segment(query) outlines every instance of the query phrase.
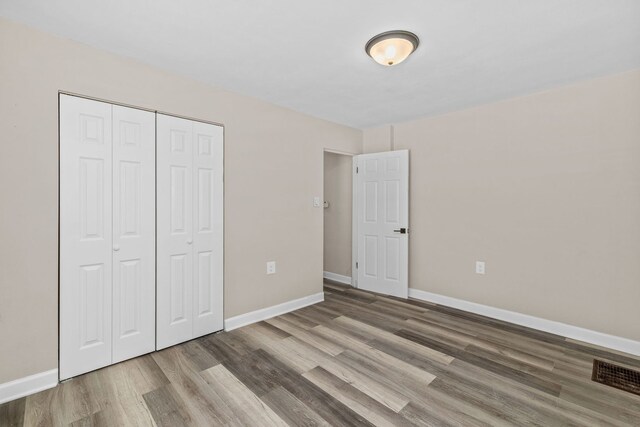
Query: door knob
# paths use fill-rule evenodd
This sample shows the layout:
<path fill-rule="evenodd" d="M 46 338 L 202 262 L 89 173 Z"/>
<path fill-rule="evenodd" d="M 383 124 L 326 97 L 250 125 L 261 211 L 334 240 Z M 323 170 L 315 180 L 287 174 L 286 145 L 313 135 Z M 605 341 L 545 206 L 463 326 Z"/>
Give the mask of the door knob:
<path fill-rule="evenodd" d="M 115 244 L 113 246 L 113 251 L 119 251 L 120 247 L 119 245 Z"/>
<path fill-rule="evenodd" d="M 398 229 L 394 229 L 393 231 L 397 233 L 403 234 L 407 234 L 408 231 L 407 228 L 402 228 Z"/>
<path fill-rule="evenodd" d="M 193 242 L 193 240 L 191 239 L 187 239 L 187 244 L 191 245 Z"/>

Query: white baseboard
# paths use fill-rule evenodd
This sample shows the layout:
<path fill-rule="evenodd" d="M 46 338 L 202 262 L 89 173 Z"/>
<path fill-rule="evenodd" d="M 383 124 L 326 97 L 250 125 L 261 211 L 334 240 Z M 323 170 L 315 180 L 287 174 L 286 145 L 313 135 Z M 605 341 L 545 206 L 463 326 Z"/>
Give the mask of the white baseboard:
<path fill-rule="evenodd" d="M 640 356 L 640 342 L 583 328 L 502 309 L 445 296 L 416 289 L 409 288 L 409 297 L 434 303 L 462 310 L 500 320 L 569 338 L 616 350 Z"/>
<path fill-rule="evenodd" d="M 324 271 L 323 273 L 323 277 L 330 280 L 341 283 L 349 285 L 351 285 L 352 278 L 351 277 L 342 275 L 335 273 Z"/>
<path fill-rule="evenodd" d="M 229 331 L 254 323 L 261 321 L 283 314 L 317 303 L 324 301 L 324 292 L 319 293 L 269 307 L 229 318 L 224 320 L 225 330 Z"/>
<path fill-rule="evenodd" d="M 54 387 L 58 384 L 58 369 L 53 369 L 48 371 L 47 371 L 21 378 L 6 383 L 0 384 L 0 404 L 7 402 L 45 390 Z"/>

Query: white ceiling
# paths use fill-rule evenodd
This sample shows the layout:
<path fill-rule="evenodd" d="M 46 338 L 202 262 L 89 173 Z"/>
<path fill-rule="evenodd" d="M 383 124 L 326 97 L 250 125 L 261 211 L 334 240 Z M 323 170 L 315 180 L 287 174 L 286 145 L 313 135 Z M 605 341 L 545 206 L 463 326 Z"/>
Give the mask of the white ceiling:
<path fill-rule="evenodd" d="M 360 128 L 392 123 L 445 112 L 541 90 L 574 81 L 640 67 L 640 0 L 632 0 L 226 0 L 0 0 L 0 15 L 90 45 L 138 59 L 146 63 L 220 87 L 259 98 L 318 117 Z M 396 67 L 386 68 L 375 63 L 364 53 L 364 45 L 372 35 L 392 29 L 410 30 L 420 37 L 421 45 L 414 55 Z"/>

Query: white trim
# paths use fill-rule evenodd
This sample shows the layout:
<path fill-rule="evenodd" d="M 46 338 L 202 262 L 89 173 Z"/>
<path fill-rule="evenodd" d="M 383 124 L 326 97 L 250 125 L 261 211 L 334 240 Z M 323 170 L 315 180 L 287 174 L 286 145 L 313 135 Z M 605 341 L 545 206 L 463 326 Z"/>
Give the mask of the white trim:
<path fill-rule="evenodd" d="M 356 171 L 358 166 L 358 157 L 354 156 L 352 159 L 352 277 L 351 284 L 354 288 L 358 288 L 358 268 L 357 270 L 358 262 L 358 231 L 357 212 L 358 214 L 357 194 L 358 188 Z"/>
<path fill-rule="evenodd" d="M 324 292 L 315 294 L 269 307 L 261 309 L 240 315 L 225 319 L 225 331 L 229 331 L 254 323 L 261 321 L 283 314 L 317 303 L 324 301 Z"/>
<path fill-rule="evenodd" d="M 342 275 L 335 273 L 324 271 L 323 274 L 323 278 L 330 280 L 348 285 L 351 285 L 352 279 L 351 277 Z"/>
<path fill-rule="evenodd" d="M 58 369 L 53 369 L 48 371 L 42 372 L 1 384 L 0 385 L 0 404 L 7 402 L 45 390 L 54 387 L 58 384 Z"/>
<path fill-rule="evenodd" d="M 462 310 L 500 320 L 565 337 L 640 356 L 640 342 L 583 328 L 559 322 L 536 317 L 467 301 L 432 293 L 413 288 L 409 288 L 409 297 L 430 302 Z"/>
<path fill-rule="evenodd" d="M 329 153 L 341 155 L 352 156 L 358 155 L 358 153 L 355 153 L 344 151 L 339 150 L 325 147 L 324 149 L 323 147 L 323 152 L 327 152 Z"/>

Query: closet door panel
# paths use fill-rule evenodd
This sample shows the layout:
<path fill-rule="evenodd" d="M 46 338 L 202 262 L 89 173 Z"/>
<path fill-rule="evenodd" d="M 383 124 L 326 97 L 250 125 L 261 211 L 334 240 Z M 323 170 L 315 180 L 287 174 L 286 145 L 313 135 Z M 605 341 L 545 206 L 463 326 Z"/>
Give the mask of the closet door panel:
<path fill-rule="evenodd" d="M 223 329 L 223 127 L 199 122 L 193 122 L 194 148 L 194 157 L 193 180 L 195 188 L 194 225 L 194 292 L 194 338 Z"/>
<path fill-rule="evenodd" d="M 112 264 L 112 135 L 112 113 L 110 104 L 70 96 L 60 95 L 60 378 L 64 379 L 111 364 L 112 339 L 111 334 Z"/>
<path fill-rule="evenodd" d="M 113 364 L 155 350 L 155 113 L 113 105 L 113 312 Z"/>
<path fill-rule="evenodd" d="M 157 299 L 157 349 L 161 349 L 192 338 L 193 324 L 193 213 L 193 135 L 191 122 L 180 118 L 158 114 L 157 119 Z"/>

